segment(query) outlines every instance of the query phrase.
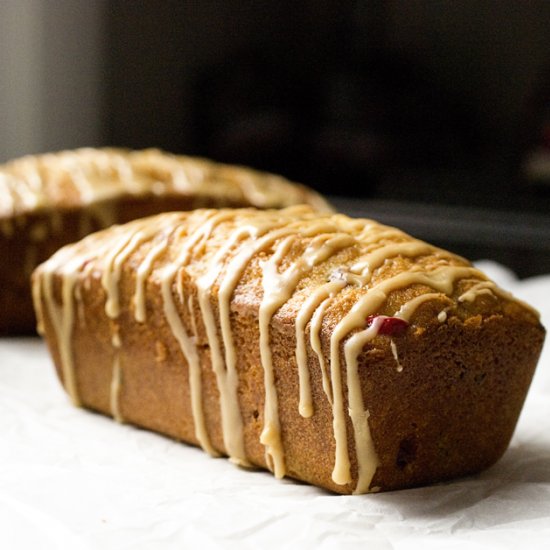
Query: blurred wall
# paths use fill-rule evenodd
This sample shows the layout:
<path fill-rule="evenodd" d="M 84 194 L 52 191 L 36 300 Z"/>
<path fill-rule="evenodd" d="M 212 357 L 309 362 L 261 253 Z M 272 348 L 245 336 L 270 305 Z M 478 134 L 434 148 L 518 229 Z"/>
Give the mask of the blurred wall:
<path fill-rule="evenodd" d="M 286 63 L 298 65 L 314 53 L 320 38 L 327 35 L 338 20 L 346 17 L 354 3 L 349 0 L 323 2 L 308 0 L 297 2 L 286 0 L 255 2 L 244 2 L 237 0 L 206 0 L 199 2 L 171 0 L 141 0 L 137 2 L 113 2 L 109 5 L 107 107 L 107 126 L 109 139 L 115 143 L 134 147 L 157 146 L 173 150 L 188 150 L 197 148 L 193 130 L 197 80 L 204 69 L 223 62 L 244 51 L 270 44 L 279 44 L 287 51 Z"/>
<path fill-rule="evenodd" d="M 0 5 L 0 161 L 26 154 L 89 145 L 99 145 L 103 140 L 102 106 L 104 67 L 104 17 L 107 0 L 1 0 Z"/>
<path fill-rule="evenodd" d="M 111 144 L 135 147 L 154 146 L 278 172 L 329 193 L 349 195 L 514 208 L 520 198 L 529 209 L 546 209 L 521 180 L 521 163 L 528 143 L 534 140 L 543 107 L 539 92 L 550 77 L 550 0 L 330 0 L 244 2 L 233 0 L 175 1 L 109 2 L 107 31 L 106 138 Z"/>
<path fill-rule="evenodd" d="M 138 2 L 113 2 L 109 11 L 109 80 L 108 84 L 109 136 L 113 141 L 142 145 L 148 141 L 165 147 L 189 149 L 195 145 L 190 121 L 194 104 L 193 89 L 198 72 L 206 66 L 230 60 L 243 49 L 269 47 L 276 43 L 290 74 L 302 68 L 323 65 L 331 55 L 362 58 L 371 49 L 385 49 L 399 52 L 420 69 L 428 73 L 433 85 L 460 100 L 478 124 L 482 139 L 489 149 L 510 143 L 517 134 L 531 93 L 550 64 L 550 2 L 545 0 L 383 0 L 322 2 L 307 0 L 298 3 L 293 1 L 243 2 L 235 0 L 208 0 L 196 2 L 142 0 Z"/>
<path fill-rule="evenodd" d="M 106 0 L 0 0 L 0 161 L 21 154 L 79 146 L 109 144 L 133 147 L 159 146 L 174 151 L 207 155 L 223 160 L 248 163 L 331 189 L 334 177 L 352 182 L 342 193 L 354 193 L 358 182 L 383 182 L 364 185 L 360 195 L 393 193 L 400 176 L 387 172 L 406 158 L 442 159 L 464 168 L 490 162 L 510 170 L 510 158 L 517 155 L 523 132 L 530 133 L 528 115 L 539 82 L 550 69 L 550 2 L 546 0 L 371 0 L 242 2 L 235 0 L 206 0 L 199 2 L 171 0 L 110 1 Z M 385 109 L 394 127 L 390 142 L 378 130 L 389 120 L 375 120 Z M 487 176 L 483 168 L 481 179 L 498 183 L 511 175 L 501 170 Z M 263 146 L 275 148 L 265 156 L 240 154 Z M 239 103 L 244 98 L 256 112 L 249 115 Z M 398 198 L 406 197 L 407 185 L 399 183 Z M 491 200 L 492 187 L 483 201 Z M 434 185 L 428 180 L 427 195 Z"/>
<path fill-rule="evenodd" d="M 463 97 L 480 122 L 483 140 L 489 143 L 511 145 L 524 122 L 523 118 L 531 100 L 533 92 L 541 83 L 545 71 L 550 70 L 550 2 L 546 0 L 386 0 L 387 39 L 393 46 L 408 52 L 412 59 L 421 61 L 447 89 L 452 89 L 458 97 Z"/>

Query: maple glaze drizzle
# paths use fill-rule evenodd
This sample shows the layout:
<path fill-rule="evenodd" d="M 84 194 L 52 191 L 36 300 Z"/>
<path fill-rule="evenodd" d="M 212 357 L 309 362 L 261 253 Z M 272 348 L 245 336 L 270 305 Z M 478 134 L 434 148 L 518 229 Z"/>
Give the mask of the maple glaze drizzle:
<path fill-rule="evenodd" d="M 169 193 L 192 196 L 210 196 L 224 202 L 238 200 L 260 208 L 276 208 L 302 203 L 310 204 L 319 211 L 331 211 L 330 206 L 318 193 L 299 185 L 293 184 L 281 177 L 244 168 L 220 164 L 203 159 L 171 154 L 153 149 L 137 151 L 109 148 L 102 149 L 83 148 L 75 150 L 24 157 L 0 165 L 0 193 L 2 200 L 0 207 L 0 230 L 7 236 L 13 234 L 13 224 L 11 218 L 40 210 L 54 212 L 60 208 L 88 208 L 90 216 L 83 216 L 81 231 L 86 231 L 91 222 L 90 217 L 97 219 L 102 227 L 109 227 L 114 221 L 114 200 L 125 196 L 158 195 Z"/>
<path fill-rule="evenodd" d="M 114 350 L 113 371 L 110 388 L 110 407 L 113 418 L 119 423 L 123 423 L 124 421 L 120 408 L 120 395 L 122 384 L 122 374 L 121 359 L 119 351 L 122 345 L 120 338 L 119 333 L 115 331 L 112 337 L 112 345 Z"/>
<path fill-rule="evenodd" d="M 160 289 L 164 317 L 187 363 L 195 436 L 201 447 L 214 456 L 219 454 L 208 438 L 202 400 L 202 368 L 198 351 L 193 296 L 185 294 L 184 273 L 194 282 L 201 320 L 206 336 L 219 392 L 224 451 L 236 464 L 249 465 L 244 448 L 243 423 L 238 396 L 237 352 L 232 332 L 231 305 L 235 290 L 253 259 L 257 257 L 262 292 L 258 312 L 259 349 L 264 376 L 264 423 L 260 439 L 265 448 L 267 464 L 277 478 L 285 475 L 286 469 L 270 333 L 274 315 L 294 297 L 303 295 L 295 319 L 295 353 L 299 383 L 299 414 L 306 418 L 315 414 L 311 390 L 307 341 L 321 372 L 323 390 L 332 408 L 335 455 L 332 480 L 339 485 L 352 482 L 346 418 L 351 420 L 358 472 L 354 493 L 367 493 L 378 464 L 360 382 L 359 357 L 365 345 L 378 335 L 383 319 L 377 316 L 366 328 L 366 319 L 380 311 L 393 291 L 420 285 L 433 290 L 416 295 L 401 306 L 394 316 L 409 321 L 420 304 L 432 300 L 451 299 L 457 280 L 473 280 L 474 286 L 462 293 L 462 300 L 473 300 L 477 295 L 500 290 L 477 270 L 424 243 L 369 220 L 353 220 L 344 216 L 315 214 L 309 207 L 294 207 L 282 211 L 226 210 L 203 210 L 184 215 L 171 213 L 113 228 L 109 240 L 92 236 L 57 253 L 36 272 L 33 293 L 41 325 L 46 310 L 57 341 L 65 386 L 74 403 L 79 404 L 71 339 L 74 321 L 74 290 L 81 272 L 89 269 L 90 256 L 97 263 L 106 297 L 105 314 L 112 320 L 121 315 L 120 286 L 125 265 L 139 254 L 135 272 L 135 287 L 131 302 L 137 323 L 146 323 L 146 282 L 156 281 Z M 350 309 L 340 315 L 328 339 L 329 353 L 323 352 L 322 329 L 328 310 L 351 288 L 357 295 Z M 328 272 L 328 280 L 304 295 L 300 283 L 342 251 L 355 251 L 352 259 Z M 112 415 L 121 419 L 119 397 L 122 380 L 119 354 L 115 355 L 111 388 Z M 393 258 L 414 258 L 433 255 L 435 259 L 424 267 L 420 263 L 377 277 L 377 271 L 390 265 Z M 61 274 L 61 304 L 54 295 L 53 278 Z M 186 308 L 191 321 L 184 323 L 181 312 Z M 397 348 L 392 340 L 390 345 L 398 366 Z M 345 361 L 345 380 L 341 360 Z"/>

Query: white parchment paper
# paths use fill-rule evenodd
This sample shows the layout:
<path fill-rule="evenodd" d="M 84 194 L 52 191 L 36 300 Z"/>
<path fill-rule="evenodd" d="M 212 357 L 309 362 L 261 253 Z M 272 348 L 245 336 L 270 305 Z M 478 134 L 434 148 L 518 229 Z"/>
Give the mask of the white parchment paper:
<path fill-rule="evenodd" d="M 338 496 L 288 480 L 277 481 L 268 473 L 243 471 L 223 459 L 212 459 L 199 450 L 71 406 L 58 383 L 44 345 L 39 338 L 0 339 L 0 549 L 93 549 L 274 548 L 455 549 L 550 548 L 550 344 L 547 343 L 511 446 L 498 464 L 480 475 L 432 487 L 362 496 Z M 499 265 L 483 262 L 482 268 L 521 298 L 535 305 L 541 311 L 543 323 L 550 328 L 550 275 L 521 282 Z"/>

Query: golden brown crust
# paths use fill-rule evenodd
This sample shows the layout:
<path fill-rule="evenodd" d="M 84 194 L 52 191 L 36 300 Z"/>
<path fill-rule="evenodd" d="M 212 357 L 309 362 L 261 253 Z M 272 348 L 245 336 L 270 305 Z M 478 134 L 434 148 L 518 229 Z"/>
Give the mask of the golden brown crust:
<path fill-rule="evenodd" d="M 11 260 L 9 266 L 0 270 L 0 310 L 4 313 L 0 318 L 0 334 L 33 333 L 35 323 L 29 291 L 29 279 L 33 269 L 61 247 L 99 229 L 161 212 L 205 208 L 254 206 L 260 208 L 281 208 L 294 204 L 307 203 L 320 210 L 330 210 L 329 205 L 318 194 L 302 185 L 289 182 L 281 177 L 244 168 L 220 164 L 197 158 L 173 155 L 156 150 L 132 151 L 117 149 L 79 149 L 79 150 L 24 157 L 0 166 L 0 256 Z"/>
<path fill-rule="evenodd" d="M 199 158 L 172 154 L 154 149 L 136 151 L 111 148 L 96 149 L 85 148 L 70 151 L 23 157 L 0 166 L 0 190 L 2 197 L 0 204 L 0 219 L 9 220 L 16 216 L 32 214 L 42 210 L 79 209 L 112 200 L 146 197 L 178 197 L 185 196 L 199 207 L 217 207 L 235 205 L 263 208 L 280 208 L 300 203 L 310 204 L 318 210 L 330 210 L 329 206 L 321 196 L 302 185 L 290 182 L 282 177 L 243 167 L 223 164 Z"/>
<path fill-rule="evenodd" d="M 389 490 L 439 481 L 479 471 L 495 462 L 508 446 L 542 346 L 544 330 L 533 312 L 501 291 L 465 260 L 368 221 L 354 221 L 341 216 L 320 216 L 304 209 L 272 213 L 210 211 L 179 215 L 165 236 L 160 229 L 131 249 L 120 265 L 119 313 L 107 315 L 105 308 L 108 298 L 105 274 L 111 269 L 95 250 L 104 246 L 113 249 L 125 230 L 129 236 L 170 221 L 166 215 L 104 233 L 61 252 L 35 273 L 46 337 L 62 381 L 68 372 L 59 352 L 64 344 L 52 316 L 64 302 L 61 294 L 72 272 L 76 275 L 71 301 L 75 319 L 69 334 L 77 394 L 83 406 L 113 415 L 113 374 L 116 361 L 122 374 L 118 403 L 122 419 L 193 444 L 201 444 L 192 402 L 191 369 L 166 314 L 162 291 L 166 267 L 177 265 L 184 247 L 208 220 L 220 219 L 201 245 L 190 248 L 190 256 L 169 285 L 178 314 L 200 357 L 201 402 L 207 434 L 214 453 L 235 455 L 227 449 L 228 433 L 224 433 L 220 395 L 224 390 L 213 365 L 214 349 L 200 297 L 201 278 L 216 264 L 219 271 L 206 292 L 222 354 L 224 347 L 220 292 L 239 253 L 262 238 L 261 234 L 228 248 L 219 265 L 214 260 L 243 224 L 260 225 L 271 218 L 270 232 L 297 222 L 294 239 L 282 258 L 277 272 L 297 266 L 321 235 L 349 234 L 355 238 L 303 273 L 290 295 L 273 314 L 268 327 L 284 462 L 284 474 L 341 493 L 355 492 L 362 475 L 369 490 Z M 259 325 L 262 305 L 273 288 L 264 285 L 268 267 L 286 238 L 282 236 L 249 257 L 231 295 L 230 322 L 238 382 L 235 397 L 241 419 L 245 459 L 252 465 L 273 469 L 278 454 L 261 441 L 269 412 L 266 402 L 269 393 Z M 310 417 L 300 414 L 300 381 L 296 353 L 296 323 L 307 300 L 332 277 L 344 275 L 363 256 L 374 270 L 361 284 L 346 283 L 327 305 L 319 331 L 320 345 L 329 368 L 334 395 L 327 395 L 318 356 L 311 344 L 312 318 L 306 325 L 306 349 L 313 413 Z M 351 325 L 334 347 L 334 332 L 358 305 L 366 305 L 383 288 L 387 288 L 386 298 L 368 314 L 406 317 L 404 306 L 417 303 L 404 332 L 392 336 L 379 331 L 357 349 L 358 383 L 375 452 L 366 457 L 357 428 L 362 423 L 345 412 L 354 407 L 349 344 L 354 336 L 365 334 L 365 326 Z M 136 282 L 138 269 L 163 238 L 167 245 L 157 257 L 145 284 L 146 321 L 136 321 Z M 350 465 L 350 482 L 335 479 L 335 457 L 342 449 L 336 434 L 343 434 Z M 339 358 L 345 429 L 335 429 L 336 366 L 334 348 Z M 48 274 L 53 277 L 54 300 L 49 302 L 45 291 Z M 371 479 L 365 477 L 364 468 L 375 461 L 376 468 Z M 319 231 L 307 231 L 320 220 L 324 223 Z M 362 226 L 370 230 L 360 238 Z"/>

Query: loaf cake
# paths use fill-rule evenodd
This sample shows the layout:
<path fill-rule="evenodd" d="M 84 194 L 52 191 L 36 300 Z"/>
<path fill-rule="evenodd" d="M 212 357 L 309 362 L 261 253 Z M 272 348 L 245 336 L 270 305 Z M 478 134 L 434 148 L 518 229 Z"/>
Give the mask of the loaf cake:
<path fill-rule="evenodd" d="M 278 479 L 286 475 L 343 494 L 384 491 L 426 484 L 474 473 L 492 465 L 507 448 L 531 380 L 545 335 L 536 312 L 501 289 L 467 261 L 374 221 L 315 211 L 304 205 L 281 210 L 227 209 L 162 214 L 101 231 L 62 249 L 35 270 L 33 277 L 33 294 L 40 332 L 45 335 L 58 374 L 73 403 L 201 447 L 212 456 L 227 455 L 235 464 L 270 469 Z"/>
<path fill-rule="evenodd" d="M 129 151 L 110 149 L 82 149 L 38 156 L 28 156 L 0 166 L 0 257 L 9 259 L 9 267 L 0 268 L 0 311 L 0 334 L 33 332 L 35 323 L 29 289 L 29 278 L 33 269 L 64 244 L 76 241 L 92 231 L 164 211 L 187 210 L 204 207 L 237 207 L 280 208 L 291 205 L 305 203 L 321 210 L 329 209 L 328 204 L 315 192 L 303 186 L 291 183 L 280 177 L 243 168 L 219 164 L 201 159 L 172 155 L 157 150 Z"/>

